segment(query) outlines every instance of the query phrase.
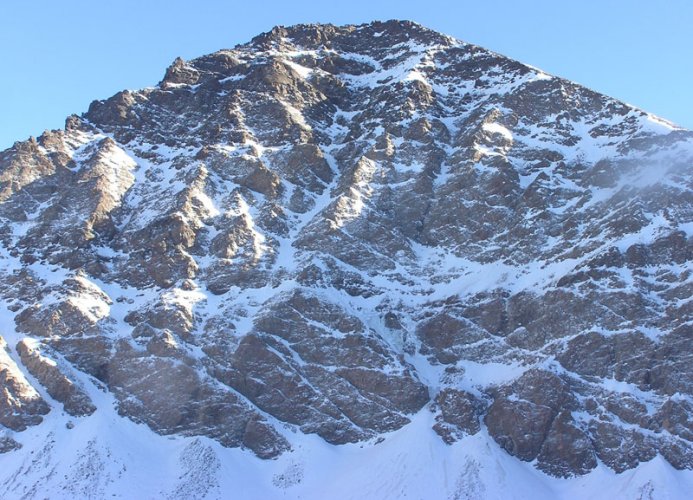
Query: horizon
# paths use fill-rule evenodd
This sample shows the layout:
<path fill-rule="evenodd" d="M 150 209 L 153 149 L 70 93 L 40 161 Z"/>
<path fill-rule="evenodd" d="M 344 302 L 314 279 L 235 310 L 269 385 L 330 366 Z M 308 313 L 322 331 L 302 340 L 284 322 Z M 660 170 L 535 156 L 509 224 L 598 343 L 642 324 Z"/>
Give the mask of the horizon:
<path fill-rule="evenodd" d="M 693 104 L 686 82 L 693 78 L 693 65 L 683 56 L 693 48 L 693 33 L 684 28 L 693 20 L 693 7 L 679 0 L 659 8 L 618 0 L 601 9 L 595 17 L 585 4 L 582 9 L 553 5 L 546 0 L 537 0 L 530 6 L 517 6 L 498 0 L 493 0 L 482 6 L 462 3 L 448 6 L 446 2 L 432 0 L 424 7 L 387 1 L 375 6 L 359 0 L 340 10 L 303 1 L 288 7 L 273 0 L 263 10 L 212 0 L 193 10 L 180 1 L 164 2 L 157 0 L 142 5 L 126 0 L 118 6 L 89 4 L 86 0 L 74 0 L 61 7 L 46 3 L 38 10 L 29 5 L 0 5 L 0 56 L 10 77 L 0 81 L 0 111 L 5 119 L 0 124 L 0 151 L 47 130 L 63 128 L 66 117 L 86 112 L 91 101 L 107 99 L 119 91 L 155 86 L 176 56 L 188 60 L 248 42 L 273 27 L 306 24 L 359 25 L 377 21 L 406 20 L 505 56 L 626 103 L 684 128 L 693 129 Z M 572 20 L 571 26 L 560 25 L 569 14 Z M 109 25 L 100 24 L 103 17 L 109 19 Z M 485 24 L 491 15 L 493 23 Z"/>

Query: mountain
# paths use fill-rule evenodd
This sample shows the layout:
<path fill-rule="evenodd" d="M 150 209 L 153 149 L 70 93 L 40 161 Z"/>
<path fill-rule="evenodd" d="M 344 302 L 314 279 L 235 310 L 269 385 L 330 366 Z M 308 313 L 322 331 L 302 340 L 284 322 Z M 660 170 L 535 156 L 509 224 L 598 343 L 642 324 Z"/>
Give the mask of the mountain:
<path fill-rule="evenodd" d="M 693 481 L 693 133 L 619 101 L 489 51 L 406 21 L 387 21 L 357 26 L 307 25 L 275 28 L 245 44 L 190 61 L 174 60 L 159 85 L 93 102 L 84 115 L 68 117 L 64 130 L 50 131 L 0 152 L 0 453 L 0 494 L 3 498 L 74 497 L 204 498 L 229 497 L 432 498 L 685 497 Z"/>

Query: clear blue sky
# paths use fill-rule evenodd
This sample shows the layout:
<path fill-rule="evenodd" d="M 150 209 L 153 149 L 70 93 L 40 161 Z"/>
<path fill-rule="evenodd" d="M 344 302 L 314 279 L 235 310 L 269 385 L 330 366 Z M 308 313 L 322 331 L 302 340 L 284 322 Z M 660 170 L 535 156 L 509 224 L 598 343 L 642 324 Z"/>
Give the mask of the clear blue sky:
<path fill-rule="evenodd" d="M 378 19 L 410 19 L 463 40 L 483 46 L 633 104 L 692 129 L 693 125 L 693 0 L 448 0 L 342 0 L 336 1 L 276 0 L 237 1 L 193 0 L 0 0 L 0 150 L 49 128 L 62 128 L 66 115 L 84 112 L 92 100 L 106 98 L 120 90 L 139 88 L 157 83 L 176 55 L 188 59 L 244 42 L 277 24 L 287 25 L 305 22 L 360 23 Z"/>

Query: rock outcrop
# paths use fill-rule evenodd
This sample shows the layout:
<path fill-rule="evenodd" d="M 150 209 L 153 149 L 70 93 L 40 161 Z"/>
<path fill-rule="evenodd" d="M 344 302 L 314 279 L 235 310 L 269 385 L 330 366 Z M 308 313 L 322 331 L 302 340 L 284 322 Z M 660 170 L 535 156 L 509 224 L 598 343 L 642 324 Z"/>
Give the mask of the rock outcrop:
<path fill-rule="evenodd" d="M 49 412 L 49 406 L 27 379 L 24 374 L 9 354 L 9 348 L 4 339 L 0 336 L 0 425 L 18 432 L 24 430 L 29 426 L 41 423 L 44 415 Z"/>
<path fill-rule="evenodd" d="M 619 473 L 660 456 L 679 469 L 693 467 L 693 283 L 693 133 L 616 100 L 499 55 L 408 22 L 393 21 L 356 26 L 303 25 L 277 28 L 237 47 L 170 65 L 159 85 L 94 102 L 83 116 L 70 116 L 64 130 L 47 132 L 0 153 L 0 299 L 6 337 L 18 342 L 15 356 L 0 348 L 0 424 L 17 432 L 40 423 L 55 399 L 71 415 L 88 418 L 97 408 L 83 382 L 110 393 L 120 414 L 165 435 L 208 436 L 225 446 L 246 448 L 265 459 L 290 451 L 297 433 L 313 434 L 334 445 L 374 440 L 408 425 L 415 413 L 433 411 L 434 430 L 450 445 L 485 431 L 507 453 L 559 478 L 589 473 L 600 461 Z"/>
<path fill-rule="evenodd" d="M 22 363 L 47 391 L 52 398 L 62 403 L 66 412 L 73 416 L 87 416 L 93 413 L 96 409 L 90 398 L 76 382 L 65 374 L 54 360 L 42 355 L 28 340 L 22 340 L 17 344 L 16 349 Z"/>

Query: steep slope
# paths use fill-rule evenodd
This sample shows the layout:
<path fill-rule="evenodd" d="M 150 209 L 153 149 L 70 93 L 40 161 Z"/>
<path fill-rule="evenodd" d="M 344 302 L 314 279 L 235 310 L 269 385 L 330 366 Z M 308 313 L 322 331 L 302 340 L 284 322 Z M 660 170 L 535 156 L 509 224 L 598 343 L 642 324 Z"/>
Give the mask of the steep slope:
<path fill-rule="evenodd" d="M 387 453 L 417 453 L 432 427 L 443 449 L 474 476 L 444 490 L 451 496 L 473 482 L 492 495 L 492 467 L 525 475 L 529 484 L 564 484 L 542 475 L 598 477 L 645 466 L 690 482 L 690 474 L 667 469 L 693 469 L 692 269 L 693 253 L 693 134 L 635 108 L 539 70 L 405 21 L 354 26 L 306 25 L 271 30 L 243 45 L 186 62 L 177 58 L 157 86 L 94 102 L 85 115 L 69 117 L 64 130 L 48 132 L 0 153 L 0 255 L 3 338 L 7 341 L 0 416 L 8 444 L 3 487 L 6 494 L 31 496 L 44 487 L 60 493 L 60 480 L 26 470 L 57 467 L 54 457 L 27 465 L 42 435 L 60 447 L 72 440 L 55 414 L 64 409 L 70 422 L 98 441 L 101 423 L 146 434 L 152 456 L 162 457 L 167 445 L 118 415 L 187 444 L 181 459 L 198 472 L 229 467 L 219 456 L 254 458 L 217 447 L 244 448 L 289 468 L 294 456 L 317 465 L 325 441 L 348 455 L 385 437 Z M 103 463 L 103 493 L 116 491 L 129 476 L 104 459 L 118 440 L 104 430 L 103 443 L 75 447 L 66 460 L 72 474 L 82 462 Z M 136 446 L 114 454 L 127 470 Z M 194 478 L 172 496 L 197 496 Z M 548 496 L 572 490 L 547 485 Z M 84 458 L 85 448 L 102 458 Z M 267 472 L 279 465 L 256 465 Z"/>

